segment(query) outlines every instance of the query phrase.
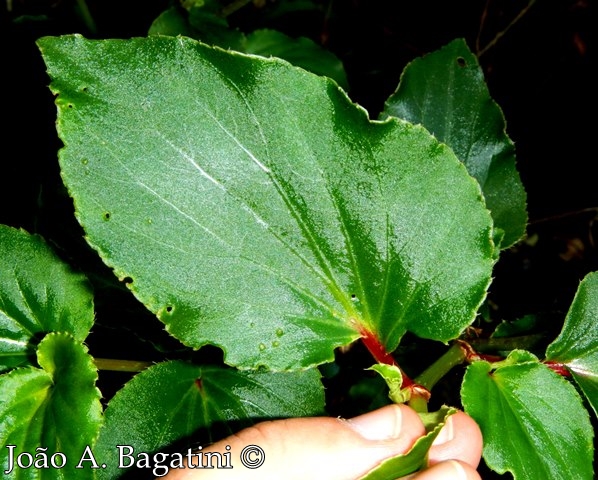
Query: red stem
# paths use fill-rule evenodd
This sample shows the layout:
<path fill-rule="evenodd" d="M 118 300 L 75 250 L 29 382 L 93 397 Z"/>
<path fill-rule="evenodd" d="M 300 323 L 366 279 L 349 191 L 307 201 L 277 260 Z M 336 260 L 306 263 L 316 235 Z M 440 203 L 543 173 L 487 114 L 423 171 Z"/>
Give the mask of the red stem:
<path fill-rule="evenodd" d="M 377 338 L 374 334 L 361 326 L 358 326 L 362 342 L 378 363 L 396 366 L 401 372 L 403 380 L 402 384 L 402 388 L 412 387 L 416 385 L 411 378 L 407 376 L 397 363 L 393 356 L 387 352 L 384 346 Z"/>
<path fill-rule="evenodd" d="M 565 364 L 557 362 L 551 361 L 545 361 L 544 363 L 552 370 L 558 374 L 564 377 L 568 377 L 571 376 L 571 373 Z"/>

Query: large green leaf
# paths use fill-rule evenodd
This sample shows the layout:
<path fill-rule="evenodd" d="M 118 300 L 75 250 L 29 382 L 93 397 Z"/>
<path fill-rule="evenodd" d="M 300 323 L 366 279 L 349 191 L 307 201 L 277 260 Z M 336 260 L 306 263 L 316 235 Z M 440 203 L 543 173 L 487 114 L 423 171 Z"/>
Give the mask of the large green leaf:
<path fill-rule="evenodd" d="M 493 365 L 485 361 L 478 361 L 468 367 L 461 390 L 464 410 L 478 422 L 484 436 L 484 459 L 491 468 L 500 473 L 511 471 L 515 478 L 523 480 L 570 479 L 589 480 L 593 478 L 593 432 L 588 413 L 574 387 L 562 377 L 552 371 L 527 352 L 514 351 L 505 362 Z"/>
<path fill-rule="evenodd" d="M 85 347 L 67 334 L 52 333 L 45 336 L 38 346 L 37 353 L 38 362 L 42 369 L 32 367 L 18 368 L 0 377 L 0 463 L 5 469 L 9 468 L 9 445 L 14 445 L 13 454 L 14 458 L 26 451 L 37 461 L 42 461 L 44 457 L 35 455 L 46 452 L 49 468 L 19 468 L 15 462 L 15 468 L 3 478 L 18 479 L 44 479 L 93 478 L 93 471 L 86 462 L 79 469 L 75 468 L 96 440 L 102 418 L 102 410 L 99 391 L 96 387 L 97 371 Z M 61 466 L 66 458 L 64 468 L 53 468 L 49 459 L 57 452 L 63 453 L 64 458 L 55 457 L 55 466 Z M 24 457 L 21 465 L 28 465 L 28 459 Z M 43 462 L 36 465 L 43 466 Z"/>
<path fill-rule="evenodd" d="M 598 271 L 587 275 L 581 283 L 576 294 L 566 318 L 561 334 L 547 349 L 546 360 L 565 365 L 570 371 L 590 403 L 595 412 L 598 413 Z"/>
<path fill-rule="evenodd" d="M 526 197 L 515 163 L 515 152 L 514 145 L 505 133 L 506 124 L 501 109 L 491 98 L 481 69 L 476 58 L 468 48 L 464 40 L 456 39 L 443 48 L 424 57 L 415 60 L 404 69 L 398 89 L 387 101 L 384 114 L 402 118 L 414 123 L 421 123 L 441 141 L 447 143 L 480 184 L 497 228 L 505 232 L 501 247 L 508 248 L 523 236 L 527 222 Z"/>
<path fill-rule="evenodd" d="M 280 417 L 312 416 L 322 414 L 324 409 L 324 394 L 319 373 L 316 369 L 301 372 L 279 373 L 253 373 L 215 367 L 202 367 L 176 361 L 156 365 L 134 377 L 111 401 L 105 413 L 106 422 L 98 441 L 95 457 L 99 463 L 105 463 L 107 467 L 99 472 L 100 478 L 113 479 L 126 472 L 118 468 L 118 445 L 127 445 L 133 447 L 135 452 L 155 452 L 177 442 L 175 451 L 186 452 L 188 448 L 210 444 L 215 440 L 251 424 L 258 420 Z"/>
<path fill-rule="evenodd" d="M 156 313 L 172 334 L 194 349 L 210 342 L 223 348 L 228 364 L 244 367 L 266 366 L 275 370 L 304 368 L 333 359 L 333 348 L 350 343 L 366 330 L 373 333 L 390 352 L 408 329 L 423 337 L 446 341 L 455 337 L 471 322 L 486 293 L 495 256 L 490 218 L 478 186 L 449 149 L 420 127 L 395 119 L 374 123 L 331 80 L 311 74 L 278 59 L 267 59 L 211 48 L 186 38 L 155 37 L 129 40 L 90 41 L 78 36 L 40 39 L 59 110 L 58 130 L 66 146 L 60 153 L 62 173 L 89 241 L 150 310 Z"/>
<path fill-rule="evenodd" d="M 30 364 L 35 358 L 35 346 L 45 333 L 56 331 L 67 332 L 73 335 L 76 340 L 81 342 L 86 338 L 94 320 L 93 299 L 89 283 L 82 274 L 73 272 L 70 267 L 60 260 L 41 237 L 29 234 L 0 224 L 0 371 L 22 365 Z"/>

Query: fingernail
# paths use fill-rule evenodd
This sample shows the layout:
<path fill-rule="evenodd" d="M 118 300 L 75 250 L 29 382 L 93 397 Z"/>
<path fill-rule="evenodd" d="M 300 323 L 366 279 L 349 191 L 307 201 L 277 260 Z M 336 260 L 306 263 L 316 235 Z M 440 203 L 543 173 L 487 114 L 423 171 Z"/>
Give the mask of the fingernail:
<path fill-rule="evenodd" d="M 468 474 L 460 463 L 454 460 L 449 460 L 448 462 L 453 468 L 456 474 L 455 478 L 458 478 L 462 480 L 467 480 L 468 476 Z"/>
<path fill-rule="evenodd" d="M 398 437 L 401 431 L 402 421 L 402 413 L 400 407 L 396 405 L 390 405 L 348 420 L 347 423 L 362 436 L 366 439 L 376 441 L 393 439 Z"/>
<path fill-rule="evenodd" d="M 446 421 L 444 426 L 440 431 L 433 443 L 433 445 L 441 445 L 450 441 L 454 439 L 454 428 L 452 418 L 452 416 L 449 416 Z"/>

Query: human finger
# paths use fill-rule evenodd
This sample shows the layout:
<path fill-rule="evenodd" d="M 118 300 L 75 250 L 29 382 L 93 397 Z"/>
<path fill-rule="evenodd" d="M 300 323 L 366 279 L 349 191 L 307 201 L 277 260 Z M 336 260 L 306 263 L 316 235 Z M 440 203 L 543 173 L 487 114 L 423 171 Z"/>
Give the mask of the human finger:
<path fill-rule="evenodd" d="M 483 444 L 482 435 L 478 425 L 473 419 L 463 412 L 460 411 L 450 416 L 449 416 L 445 425 L 438 435 L 429 452 L 429 466 L 447 460 L 458 460 L 467 464 L 476 469 L 481 459 Z"/>
<path fill-rule="evenodd" d="M 259 423 L 205 449 L 202 453 L 230 452 L 232 468 L 216 470 L 187 468 L 171 470 L 165 478 L 169 480 L 252 479 L 289 479 L 321 478 L 329 480 L 356 480 L 386 459 L 406 452 L 425 431 L 423 424 L 415 411 L 404 405 L 390 405 L 349 420 L 325 417 L 297 418 Z M 259 446 L 264 456 L 263 464 L 258 468 L 246 468 L 239 453 L 249 445 Z"/>

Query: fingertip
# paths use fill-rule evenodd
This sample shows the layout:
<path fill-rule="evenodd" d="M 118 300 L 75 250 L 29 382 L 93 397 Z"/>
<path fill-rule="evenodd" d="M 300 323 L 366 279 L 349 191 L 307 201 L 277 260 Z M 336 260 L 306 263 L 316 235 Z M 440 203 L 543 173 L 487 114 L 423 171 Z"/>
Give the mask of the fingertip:
<path fill-rule="evenodd" d="M 374 411 L 353 418 L 346 421 L 349 426 L 358 433 L 366 440 L 371 441 L 378 441 L 391 442 L 403 439 L 406 445 L 411 445 L 416 439 L 425 434 L 425 428 L 419 417 L 415 411 L 405 405 L 400 404 L 391 404 Z"/>
<path fill-rule="evenodd" d="M 458 460 L 467 464 L 475 469 L 479 464 L 482 455 L 483 441 L 481 431 L 476 422 L 469 416 L 463 412 L 459 411 L 449 417 L 445 426 L 439 434 L 436 440 L 430 449 L 429 458 L 429 465 L 433 465 L 440 462 L 448 460 Z"/>

